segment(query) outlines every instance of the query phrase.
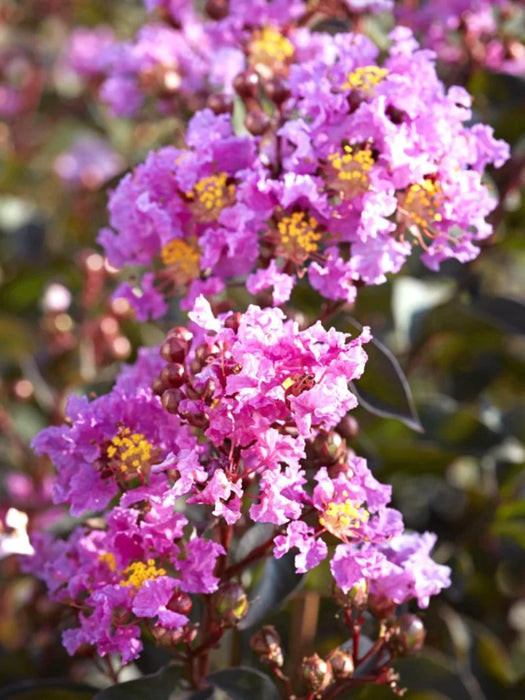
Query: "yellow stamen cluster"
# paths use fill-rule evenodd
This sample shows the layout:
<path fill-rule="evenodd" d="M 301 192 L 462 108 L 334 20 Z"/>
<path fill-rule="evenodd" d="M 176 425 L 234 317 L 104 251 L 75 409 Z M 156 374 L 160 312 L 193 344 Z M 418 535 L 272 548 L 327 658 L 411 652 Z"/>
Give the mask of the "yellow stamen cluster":
<path fill-rule="evenodd" d="M 177 281 L 184 284 L 198 277 L 200 272 L 200 258 L 199 251 L 195 242 L 191 239 L 187 241 L 180 239 L 174 239 L 166 244 L 162 249 L 161 253 L 161 257 L 164 264 L 172 268 Z"/>
<path fill-rule="evenodd" d="M 363 508 L 356 505 L 349 499 L 338 503 L 332 501 L 326 505 L 324 515 L 319 518 L 319 522 L 324 528 L 337 537 L 342 538 L 349 536 L 363 523 L 367 522 L 369 518 L 369 513 Z"/>
<path fill-rule="evenodd" d="M 337 186 L 340 190 L 341 194 L 348 198 L 352 198 L 367 191 L 369 187 L 370 181 L 369 173 L 374 163 L 372 152 L 368 149 L 357 149 L 349 145 L 345 145 L 343 151 L 334 153 L 328 156 L 328 160 L 336 174 Z"/>
<path fill-rule="evenodd" d="M 384 80 L 388 73 L 387 69 L 371 65 L 370 66 L 358 67 L 352 72 L 348 74 L 346 82 L 342 85 L 342 89 L 357 89 L 371 95 L 375 86 Z"/>
<path fill-rule="evenodd" d="M 118 467 L 122 473 L 143 473 L 149 469 L 153 455 L 154 446 L 148 442 L 143 434 L 139 433 L 132 433 L 129 428 L 120 428 L 116 436 L 112 439 L 110 444 L 107 448 L 107 455 L 110 460 L 114 460 L 118 462 Z"/>
<path fill-rule="evenodd" d="M 272 67 L 276 64 L 282 64 L 293 57 L 294 53 L 294 48 L 291 42 L 279 32 L 276 28 L 270 27 L 266 27 L 261 30 L 254 32 L 253 38 L 250 44 L 249 50 L 251 61 L 254 65 L 261 64 Z"/>
<path fill-rule="evenodd" d="M 223 209 L 233 204 L 235 200 L 235 186 L 232 184 L 227 184 L 228 174 L 224 172 L 218 174 L 205 177 L 198 181 L 192 190 L 186 194 L 194 202 L 194 213 L 201 222 L 208 222 L 216 220 Z"/>
<path fill-rule="evenodd" d="M 127 567 L 124 571 L 124 574 L 128 577 L 120 582 L 120 586 L 132 586 L 138 590 L 147 580 L 154 580 L 167 574 L 164 568 L 156 568 L 154 559 L 148 559 L 146 563 L 142 562 L 134 562 Z"/>
<path fill-rule="evenodd" d="M 302 263 L 312 254 L 318 250 L 318 243 L 323 235 L 318 230 L 319 225 L 315 217 L 307 216 L 302 210 L 283 217 L 277 224 L 282 252 L 290 259 L 297 263 Z"/>
<path fill-rule="evenodd" d="M 442 216 L 438 210 L 442 201 L 442 190 L 439 184 L 428 179 L 424 179 L 421 183 L 411 185 L 403 196 L 399 198 L 399 205 L 407 225 L 416 225 L 422 228 L 425 228 L 435 223 L 442 221 Z"/>
<path fill-rule="evenodd" d="M 111 553 L 107 552 L 109 553 L 104 553 L 98 556 L 99 561 L 105 562 L 109 568 L 112 572 L 116 570 L 116 565 L 115 556 Z"/>

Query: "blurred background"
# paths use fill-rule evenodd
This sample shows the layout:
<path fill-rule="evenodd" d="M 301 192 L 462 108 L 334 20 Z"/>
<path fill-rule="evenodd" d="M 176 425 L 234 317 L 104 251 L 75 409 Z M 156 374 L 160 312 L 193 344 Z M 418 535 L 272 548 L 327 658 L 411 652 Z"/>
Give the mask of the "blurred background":
<path fill-rule="evenodd" d="M 428 632 L 426 649 L 417 658 L 399 662 L 403 683 L 413 689 L 405 696 L 411 700 L 525 698 L 525 411 L 523 269 L 525 80 L 515 75 L 468 62 L 439 64 L 441 77 L 448 85 L 460 80 L 474 96 L 475 119 L 492 124 L 497 136 L 512 144 L 512 160 L 487 177 L 501 202 L 491 216 L 496 232 L 484 245 L 479 259 L 467 265 L 446 263 L 438 274 L 421 267 L 413 256 L 403 271 L 386 285 L 361 289 L 352 319 L 369 326 L 382 345 L 371 349 L 368 370 L 357 388 L 369 409 L 357 408 L 350 446 L 368 458 L 379 480 L 393 484 L 395 506 L 402 510 L 408 528 L 437 532 L 439 545 L 434 557 L 453 568 L 453 585 L 423 614 Z M 121 362 L 134 359 L 138 345 L 154 345 L 177 318 L 176 309 L 164 324 L 136 324 L 126 304 L 109 299 L 117 276 L 94 245 L 98 229 L 106 223 L 107 190 L 151 149 L 178 139 L 185 122 L 172 113 L 160 115 L 148 102 L 134 119 L 114 118 L 97 97 L 97 75 L 87 79 L 74 72 L 64 57 L 73 27 L 109 27 L 121 39 L 131 38 L 146 18 L 139 0 L 24 0 L 1 0 L 0 9 L 0 511 L 12 506 L 29 513 L 31 527 L 67 531 L 68 519 L 51 501 L 52 465 L 33 456 L 28 443 L 41 428 L 61 421 L 65 398 L 71 391 L 102 392 L 110 385 Z M 100 682 L 90 657 L 70 659 L 60 644 L 60 630 L 68 626 L 68 613 L 49 601 L 41 584 L 22 574 L 14 556 L 0 561 L 0 698 L 67 698 L 73 684 Z M 281 633 L 292 660 L 312 651 L 322 654 L 345 640 L 344 627 L 327 595 L 328 576 L 321 565 L 310 576 L 295 602 L 268 619 Z M 66 678 L 60 694 L 3 694 L 1 689 L 18 680 Z M 296 304 L 314 315 L 318 299 L 299 289 Z M 141 671 L 152 672 L 164 660 L 152 651 L 141 661 Z M 241 642 L 231 641 L 238 662 L 255 663 Z M 413 406 L 388 350 L 396 357 L 411 387 Z M 369 688 L 355 698 L 390 698 L 388 690 Z M 350 330 L 354 321 L 340 314 L 332 322 L 341 330 Z M 383 29 L 380 18 L 367 27 L 378 35 Z"/>

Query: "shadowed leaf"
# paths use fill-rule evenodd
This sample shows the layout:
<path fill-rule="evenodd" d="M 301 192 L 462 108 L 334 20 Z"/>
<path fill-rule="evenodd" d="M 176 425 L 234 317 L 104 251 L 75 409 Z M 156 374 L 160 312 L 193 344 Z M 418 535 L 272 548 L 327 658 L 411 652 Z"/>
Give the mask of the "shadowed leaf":
<path fill-rule="evenodd" d="M 250 605 L 248 613 L 237 627 L 242 630 L 248 629 L 263 620 L 273 610 L 280 607 L 284 601 L 301 583 L 304 575 L 295 573 L 295 552 L 289 552 L 280 559 L 271 558 L 266 561 L 261 579 L 258 583 L 250 596 Z"/>

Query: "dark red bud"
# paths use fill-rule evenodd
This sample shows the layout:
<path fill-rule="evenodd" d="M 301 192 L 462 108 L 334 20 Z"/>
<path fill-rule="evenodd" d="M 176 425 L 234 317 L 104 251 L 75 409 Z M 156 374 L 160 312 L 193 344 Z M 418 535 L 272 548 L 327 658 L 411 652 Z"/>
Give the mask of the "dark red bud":
<path fill-rule="evenodd" d="M 229 0 L 207 0 L 205 7 L 205 11 L 208 16 L 212 19 L 216 20 L 220 20 L 224 18 L 228 15 L 229 11 Z"/>
<path fill-rule="evenodd" d="M 284 662 L 280 636 L 273 626 L 267 625 L 261 628 L 258 632 L 254 634 L 250 641 L 250 646 L 259 657 L 262 662 L 275 665 L 280 668 Z"/>
<path fill-rule="evenodd" d="M 188 344 L 182 339 L 175 337 L 168 337 L 161 347 L 160 352 L 161 356 L 168 362 L 183 363 L 188 349 Z"/>
<path fill-rule="evenodd" d="M 326 689 L 331 683 L 333 678 L 331 666 L 317 654 L 312 655 L 303 659 L 301 667 L 301 675 L 308 690 L 313 693 L 318 693 Z"/>
<path fill-rule="evenodd" d="M 224 327 L 234 330 L 234 332 L 237 332 L 242 318 L 242 314 L 238 312 L 234 312 L 224 320 Z"/>
<path fill-rule="evenodd" d="M 273 77 L 265 83 L 265 91 L 268 96 L 275 104 L 279 105 L 289 98 L 291 93 L 287 82 L 281 78 L 277 77 Z"/>
<path fill-rule="evenodd" d="M 155 378 L 154 379 L 152 383 L 152 390 L 154 394 L 161 396 L 164 391 L 165 391 L 166 387 L 160 376 L 159 376 Z"/>
<path fill-rule="evenodd" d="M 269 127 L 271 122 L 267 114 L 261 110 L 254 110 L 247 113 L 244 122 L 246 128 L 253 136 L 261 136 Z"/>
<path fill-rule="evenodd" d="M 422 621 L 418 616 L 411 614 L 403 614 L 397 619 L 398 633 L 395 637 L 400 653 L 411 654 L 420 651 L 424 644 L 426 635 L 426 631 Z"/>
<path fill-rule="evenodd" d="M 208 97 L 207 102 L 207 107 L 213 111 L 217 115 L 226 113 L 231 115 L 233 112 L 233 99 L 230 95 L 220 94 L 213 94 Z"/>
<path fill-rule="evenodd" d="M 161 399 L 162 405 L 165 410 L 170 413 L 174 414 L 178 413 L 178 408 L 181 400 L 185 398 L 184 394 L 179 389 L 175 388 L 164 390 Z"/>
<path fill-rule="evenodd" d="M 330 664 L 332 668 L 333 674 L 336 679 L 343 679 L 351 677 L 354 671 L 354 664 L 352 655 L 346 651 L 338 647 L 329 657 Z"/>
<path fill-rule="evenodd" d="M 234 78 L 233 85 L 235 90 L 240 97 L 244 98 L 255 97 L 257 94 L 259 86 L 259 76 L 254 70 L 247 70 L 240 73 Z"/>
<path fill-rule="evenodd" d="M 179 363 L 169 363 L 161 370 L 160 377 L 161 381 L 163 382 L 166 388 L 179 388 L 184 384 L 187 378 L 184 366 Z"/>
<path fill-rule="evenodd" d="M 188 615 L 191 610 L 192 606 L 192 601 L 189 595 L 177 589 L 173 594 L 168 603 L 166 607 L 170 610 L 174 612 L 178 613 L 182 615 Z"/>

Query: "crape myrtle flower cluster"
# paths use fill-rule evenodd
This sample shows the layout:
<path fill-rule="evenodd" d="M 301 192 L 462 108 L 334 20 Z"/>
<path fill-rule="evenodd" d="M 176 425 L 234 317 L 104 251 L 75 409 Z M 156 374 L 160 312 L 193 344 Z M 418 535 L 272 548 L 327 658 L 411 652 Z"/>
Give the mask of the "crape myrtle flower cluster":
<path fill-rule="evenodd" d="M 36 452 L 49 454 L 58 470 L 53 499 L 69 505 L 73 515 L 87 518 L 65 541 L 41 534 L 32 537 L 36 553 L 25 567 L 45 580 L 54 599 L 77 607 L 79 626 L 64 632 L 65 647 L 72 654 L 84 645 L 95 645 L 99 654 L 120 653 L 125 664 L 141 652 L 141 629 L 145 624 L 158 640 L 169 635 L 170 643 L 191 642 L 197 633 L 188 616 L 194 594 L 213 594 L 228 577 L 228 550 L 211 536 L 211 525 L 270 523 L 276 527 L 270 541 L 277 559 L 293 549 L 297 572 L 307 572 L 329 555 L 333 579 L 343 594 L 366 581 L 372 597 L 388 608 L 414 599 L 424 608 L 430 597 L 449 584 L 449 570 L 430 559 L 434 536 L 403 533 L 402 514 L 388 506 L 392 488 L 377 481 L 363 459 L 352 454 L 334 430 L 357 400 L 347 386 L 364 371 L 368 329 L 355 339 L 317 323 L 302 331 L 278 309 L 251 307 L 243 314 L 231 312 L 215 316 L 204 297 L 199 297 L 190 315 L 193 329 L 174 328 L 160 349 L 142 350 L 138 362 L 122 371 L 112 391 L 89 402 L 85 397 L 70 397 L 64 425 L 43 430 L 33 442 Z"/>
<path fill-rule="evenodd" d="M 470 95 L 458 86 L 446 90 L 436 74 L 432 54 L 420 49 L 407 28 L 394 29 L 387 58 L 379 62 L 377 46 L 359 34 L 310 34 L 317 50 L 287 67 L 286 87 L 276 91 L 274 81 L 270 90 L 256 70 L 241 72 L 234 82 L 246 109 L 245 125 L 251 133 L 236 134 L 238 123 L 228 112 L 216 114 L 208 107 L 196 113 L 189 124 L 185 149 L 161 148 L 127 175 L 109 198 L 110 226 L 98 235 L 112 265 L 145 267 L 141 283 L 124 283 L 115 294 L 127 298 L 141 320 L 165 313 L 167 295 L 181 295 L 183 308 L 190 308 L 198 294 L 218 294 L 230 280 L 246 279 L 246 287 L 253 295 L 272 287 L 275 306 L 287 302 L 296 283 L 306 275 L 310 284 L 326 299 L 353 302 L 358 285 L 382 284 L 390 273 L 398 272 L 413 251 L 420 251 L 422 261 L 433 270 L 450 257 L 466 263 L 478 255 L 478 243 L 493 231 L 486 218 L 497 202 L 482 179 L 487 164 L 501 165 L 508 157 L 508 145 L 495 139 L 489 125 L 465 125 L 472 118 Z M 273 100 L 274 112 L 270 117 L 260 107 L 263 101 Z M 296 54 L 290 43 L 290 58 Z"/>
<path fill-rule="evenodd" d="M 409 27 L 422 39 L 424 46 L 435 51 L 441 61 L 450 64 L 465 62 L 480 65 L 490 70 L 518 75 L 525 73 L 525 48 L 522 35 L 525 13 L 522 3 L 511 0 L 443 0 L 438 3 L 434 2 L 407 3 L 403 2 L 395 3 L 395 17 L 398 22 Z"/>
<path fill-rule="evenodd" d="M 120 181 L 109 197 L 109 224 L 97 236 L 107 258 L 99 263 L 129 272 L 114 294 L 129 303 L 140 322 L 165 315 L 172 296 L 188 314 L 188 323 L 169 330 L 160 348 L 140 349 L 135 364 L 123 368 L 110 392 L 96 397 L 70 396 L 63 424 L 44 429 L 33 441 L 34 452 L 57 467 L 52 499 L 78 520 L 62 538 L 45 528 L 26 537 L 24 516 L 6 519 L 0 551 L 26 553 L 24 569 L 45 580 L 52 599 L 75 610 L 77 622 L 62 635 L 68 652 L 120 656 L 124 664 L 138 657 L 146 637 L 169 649 L 186 664 L 195 689 L 206 685 L 209 650 L 249 612 L 245 571 L 268 555 L 304 574 L 325 561 L 335 599 L 354 642 L 351 656 L 343 648 L 304 660 L 300 672 L 308 700 L 330 687 L 327 697 L 336 697 L 359 664 L 367 664 L 368 679 L 396 687 L 391 662 L 398 654 L 421 647 L 424 635 L 421 621 L 408 613 L 397 615 L 399 605 L 426 608 L 431 597 L 450 585 L 450 570 L 431 558 L 435 535 L 406 532 L 401 513 L 391 506 L 392 492 L 347 445 L 349 413 L 358 403 L 350 385 L 365 372 L 369 328 L 354 337 L 293 313 L 293 288 L 310 285 L 325 302 L 320 319 L 354 301 L 359 286 L 381 284 L 415 252 L 431 270 L 447 259 L 470 262 L 492 229 L 486 219 L 496 203 L 483 179 L 486 165 L 500 166 L 508 156 L 508 145 L 495 139 L 490 127 L 472 122 L 471 98 L 461 86 L 446 88 L 436 75 L 433 52 L 419 46 L 408 27 L 393 29 L 384 52 L 358 30 L 362 13 L 392 11 L 389 1 L 324 3 L 208 0 L 198 11 L 190 0 L 147 0 L 151 19 L 130 42 L 118 42 L 110 28 L 76 30 L 63 59 L 119 115 L 134 116 L 148 95 L 154 97 L 161 112 L 189 121 L 176 143 L 153 151 Z M 57 160 L 57 173 L 77 187 L 104 182 L 122 166 L 102 141 L 93 153 L 78 145 Z M 289 698 L 299 696 L 281 670 L 283 657 L 276 631 L 266 625 L 252 638 L 251 647 L 285 685 Z M 378 638 L 369 653 L 359 656 L 359 636 L 366 609 L 374 615 Z M 235 285 L 252 303 L 242 314 L 216 298 Z M 266 540 L 238 559 L 235 548 L 245 533 L 268 532 Z M 354 29 L 333 35 L 323 30 L 323 18 Z"/>

